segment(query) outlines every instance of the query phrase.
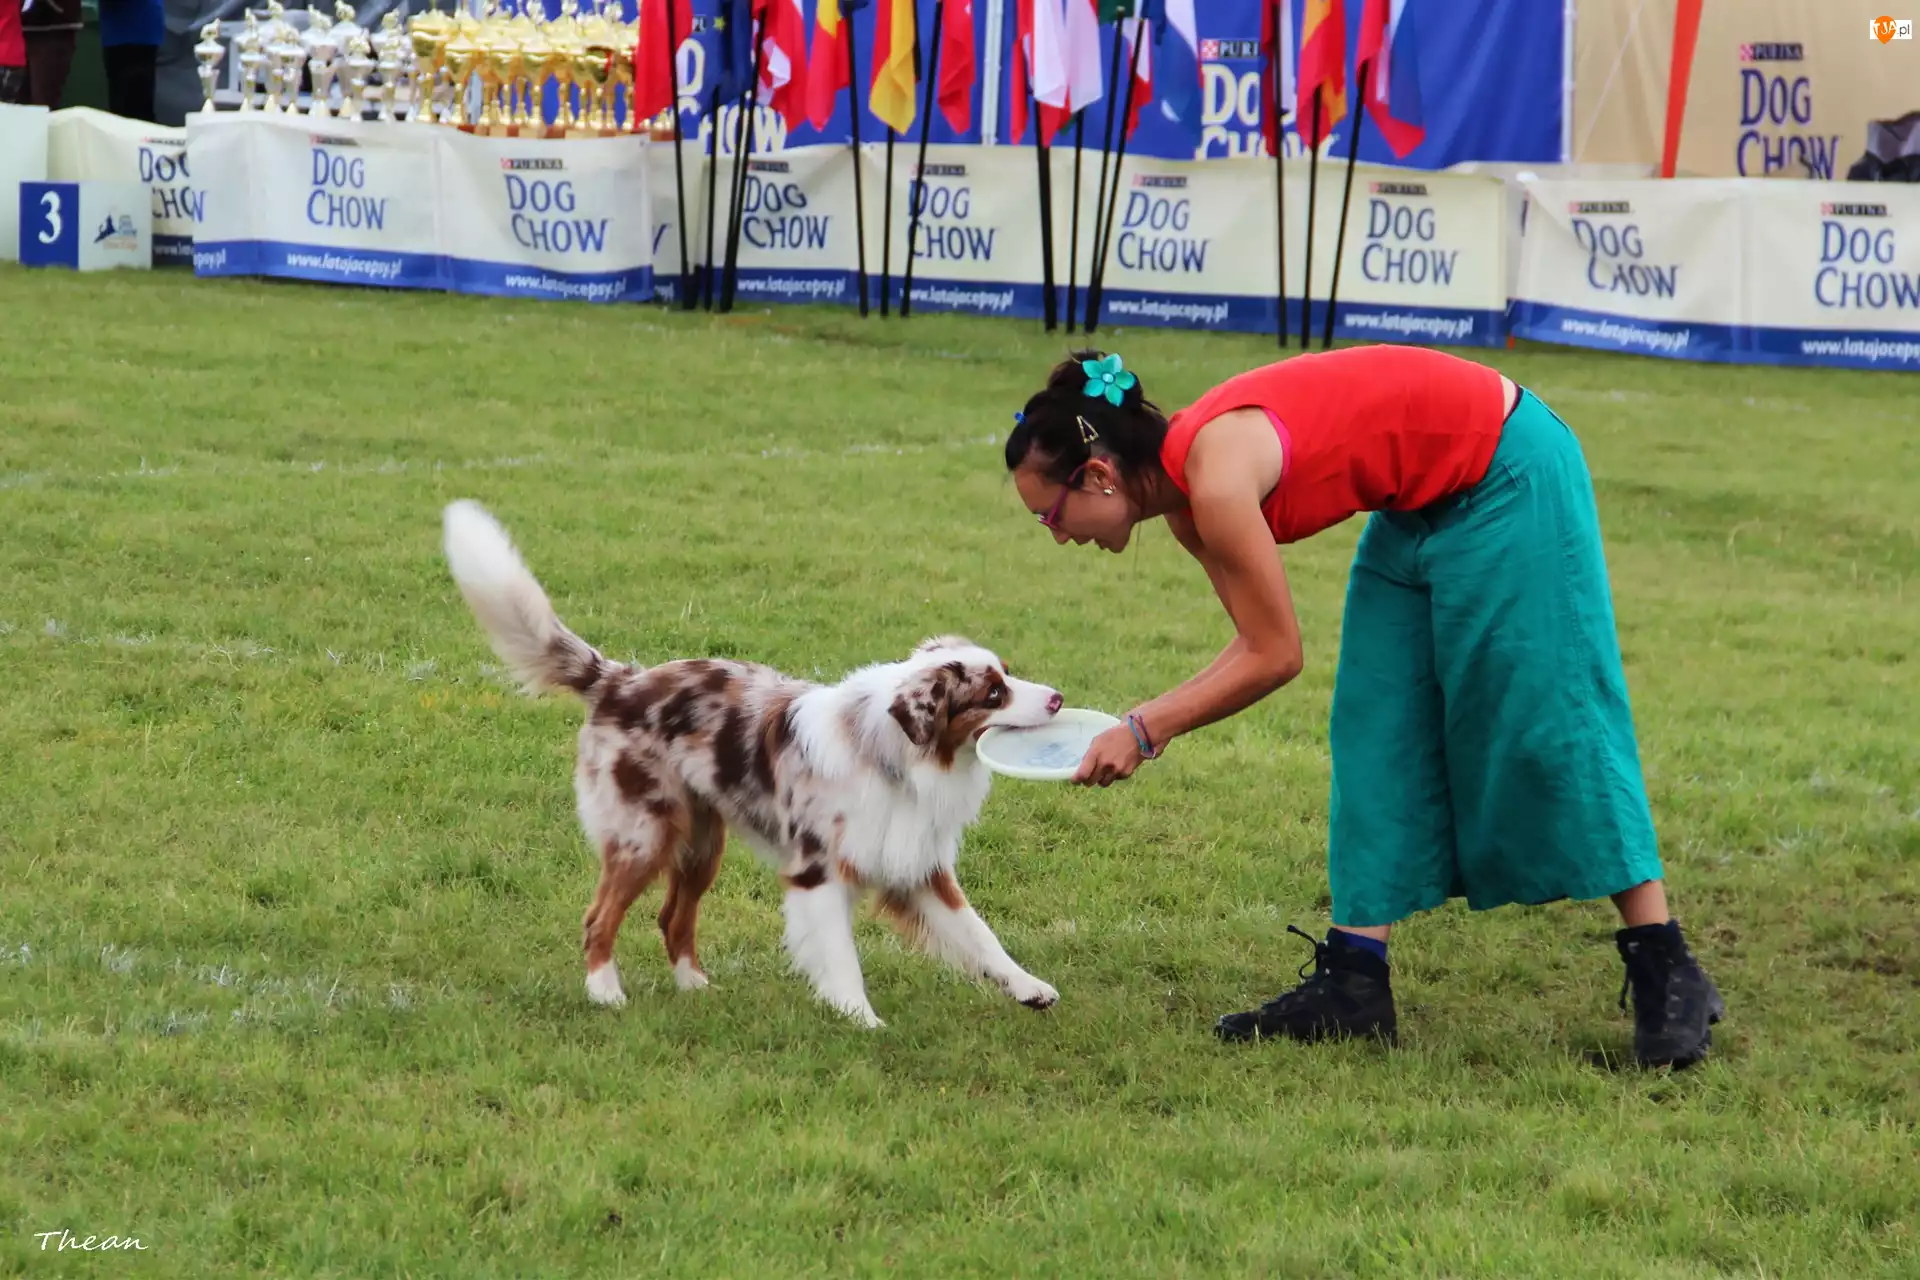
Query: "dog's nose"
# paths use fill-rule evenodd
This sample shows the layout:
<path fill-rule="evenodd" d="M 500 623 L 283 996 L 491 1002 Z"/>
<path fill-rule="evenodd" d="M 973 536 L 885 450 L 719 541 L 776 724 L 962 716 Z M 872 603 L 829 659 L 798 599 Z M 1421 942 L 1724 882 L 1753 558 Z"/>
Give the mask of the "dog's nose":
<path fill-rule="evenodd" d="M 1050 715 L 1058 713 L 1064 705 L 1064 701 L 1062 695 L 1056 691 L 1048 698 L 1047 708 Z"/>

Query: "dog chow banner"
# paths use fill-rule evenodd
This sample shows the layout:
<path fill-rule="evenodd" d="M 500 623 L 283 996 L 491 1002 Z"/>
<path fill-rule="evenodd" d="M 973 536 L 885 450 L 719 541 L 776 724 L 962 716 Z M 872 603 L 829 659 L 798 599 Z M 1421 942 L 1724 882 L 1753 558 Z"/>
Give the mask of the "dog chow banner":
<path fill-rule="evenodd" d="M 48 175 L 50 180 L 74 182 L 95 181 L 135 182 L 148 186 L 152 191 L 153 265 L 190 266 L 200 194 L 189 170 L 186 133 L 80 106 L 51 113 L 48 119 Z"/>
<path fill-rule="evenodd" d="M 597 301 L 646 301 L 652 296 L 653 261 L 646 139 L 640 136 L 598 139 L 552 140 L 481 137 L 449 129 L 436 129 L 443 270 L 449 287 L 460 292 L 506 296 Z"/>
<path fill-rule="evenodd" d="M 1512 331 L 1518 336 L 1557 344 L 1701 360 L 1734 360 L 1740 350 L 1744 269 L 1740 214 L 1743 184 L 1737 180 L 1537 182 L 1530 185 L 1516 297 L 1512 305 Z"/>
<path fill-rule="evenodd" d="M 855 303 L 859 247 L 854 187 L 854 157 L 848 147 L 822 145 L 752 155 L 746 159 L 743 191 L 733 189 L 740 171 L 734 156 L 719 158 L 711 259 L 707 258 L 707 229 L 704 222 L 689 226 L 689 257 L 711 262 L 718 291 L 720 270 L 725 261 L 729 218 L 739 196 L 740 217 L 736 297 L 739 302 Z M 878 190 L 866 190 L 866 214 L 870 227 L 878 215 Z M 869 269 L 877 271 L 877 260 L 870 251 Z"/>
<path fill-rule="evenodd" d="M 870 148 L 864 157 L 867 194 L 868 265 L 877 306 L 883 244 L 887 245 L 892 307 L 901 300 L 910 235 L 914 252 L 911 306 L 914 311 L 949 311 L 1038 319 L 1043 310 L 1037 162 L 1031 149 L 964 146 L 928 146 L 924 172 L 918 169 L 917 148 L 896 148 L 890 227 L 883 221 L 886 176 L 883 151 Z M 1066 219 L 1056 219 L 1060 278 L 1064 283 Z M 1083 230 L 1082 271 L 1091 242 L 1091 217 Z M 1093 181 L 1089 176 L 1083 200 L 1091 208 Z"/>
<path fill-rule="evenodd" d="M 443 288 L 437 171 L 440 129 L 264 113 L 222 113 L 213 117 L 189 116 L 187 152 L 202 195 L 195 235 L 194 268 L 198 275 L 255 275 L 394 287 Z"/>

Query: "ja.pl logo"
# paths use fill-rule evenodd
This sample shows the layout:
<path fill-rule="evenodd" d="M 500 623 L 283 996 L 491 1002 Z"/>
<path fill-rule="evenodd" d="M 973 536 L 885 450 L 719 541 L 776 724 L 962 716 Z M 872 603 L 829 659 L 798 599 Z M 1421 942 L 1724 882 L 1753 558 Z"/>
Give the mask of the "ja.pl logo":
<path fill-rule="evenodd" d="M 62 1229 L 35 1234 L 33 1238 L 37 1239 L 43 1252 L 51 1248 L 56 1252 L 71 1249 L 82 1251 L 132 1250 L 145 1251 L 148 1247 L 136 1237 L 120 1237 L 112 1234 L 104 1238 L 89 1235 L 83 1238 L 74 1236 L 71 1232 Z"/>
<path fill-rule="evenodd" d="M 1911 41 L 1914 37 L 1914 25 L 1912 19 L 1897 19 L 1883 15 L 1873 19 L 1870 25 L 1870 37 L 1884 44 L 1894 40 Z"/>

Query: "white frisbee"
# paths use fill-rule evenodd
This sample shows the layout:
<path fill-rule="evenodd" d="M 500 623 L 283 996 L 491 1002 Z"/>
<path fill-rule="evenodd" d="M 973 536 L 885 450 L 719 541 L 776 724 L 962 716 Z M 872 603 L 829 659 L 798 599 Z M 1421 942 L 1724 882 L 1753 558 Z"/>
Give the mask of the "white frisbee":
<path fill-rule="evenodd" d="M 1105 731 L 1123 723 L 1120 719 L 1094 709 L 1064 708 L 1044 727 L 1018 728 L 995 726 L 981 735 L 975 746 L 981 760 L 994 772 L 1017 779 L 1040 781 L 1060 781 L 1072 779 L 1093 740 Z"/>

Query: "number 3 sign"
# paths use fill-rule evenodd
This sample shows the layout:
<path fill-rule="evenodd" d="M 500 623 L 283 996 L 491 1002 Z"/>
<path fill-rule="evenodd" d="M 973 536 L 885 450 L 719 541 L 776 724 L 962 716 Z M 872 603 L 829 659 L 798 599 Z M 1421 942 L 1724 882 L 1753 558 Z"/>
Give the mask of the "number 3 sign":
<path fill-rule="evenodd" d="M 62 267 L 77 270 L 95 270 L 124 266 L 148 269 L 151 265 L 151 192 L 145 183 L 91 182 L 21 182 L 19 189 L 19 259 L 23 266 Z"/>

